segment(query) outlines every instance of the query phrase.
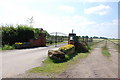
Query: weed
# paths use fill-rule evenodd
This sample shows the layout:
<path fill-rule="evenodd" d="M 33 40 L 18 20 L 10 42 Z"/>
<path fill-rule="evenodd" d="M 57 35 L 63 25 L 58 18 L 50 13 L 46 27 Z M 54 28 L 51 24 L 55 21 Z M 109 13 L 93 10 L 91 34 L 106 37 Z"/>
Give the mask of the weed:
<path fill-rule="evenodd" d="M 102 48 L 102 52 L 103 56 L 110 57 L 111 55 L 109 52 L 108 48 L 106 47 L 108 46 L 103 46 Z"/>
<path fill-rule="evenodd" d="M 11 45 L 4 45 L 2 48 L 2 50 L 11 50 L 15 49 L 14 45 L 10 46 Z"/>

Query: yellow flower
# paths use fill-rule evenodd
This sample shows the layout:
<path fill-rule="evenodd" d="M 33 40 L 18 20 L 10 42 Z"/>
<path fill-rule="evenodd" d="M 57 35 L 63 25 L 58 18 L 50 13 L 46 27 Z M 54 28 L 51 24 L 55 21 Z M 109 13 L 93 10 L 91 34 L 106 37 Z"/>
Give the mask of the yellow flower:
<path fill-rule="evenodd" d="M 14 44 L 22 44 L 24 43 L 17 42 Z"/>
<path fill-rule="evenodd" d="M 74 47 L 74 45 L 69 44 L 67 45 L 66 45 L 62 47 L 59 48 L 59 50 L 68 50 Z"/>

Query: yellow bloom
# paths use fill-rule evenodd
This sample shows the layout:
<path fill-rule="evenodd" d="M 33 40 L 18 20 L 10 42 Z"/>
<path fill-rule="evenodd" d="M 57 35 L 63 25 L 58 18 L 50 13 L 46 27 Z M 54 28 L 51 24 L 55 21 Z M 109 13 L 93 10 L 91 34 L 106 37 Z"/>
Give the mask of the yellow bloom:
<path fill-rule="evenodd" d="M 17 42 L 14 44 L 22 44 L 24 43 Z"/>
<path fill-rule="evenodd" d="M 66 45 L 62 47 L 58 48 L 61 50 L 68 50 L 74 47 L 74 45 L 69 44 L 67 45 Z"/>

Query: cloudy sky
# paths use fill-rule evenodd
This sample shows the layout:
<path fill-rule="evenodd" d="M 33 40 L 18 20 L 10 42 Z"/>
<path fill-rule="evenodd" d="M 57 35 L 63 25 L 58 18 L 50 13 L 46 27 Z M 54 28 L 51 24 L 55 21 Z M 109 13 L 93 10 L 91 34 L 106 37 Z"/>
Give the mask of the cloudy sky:
<path fill-rule="evenodd" d="M 33 24 L 35 28 L 42 28 L 48 31 L 49 33 L 54 32 L 61 32 L 67 34 L 71 32 L 72 32 L 72 28 L 76 34 L 82 36 L 87 36 L 85 35 L 92 36 L 98 36 L 113 38 L 118 38 L 118 0 L 77 0 L 0 0 L 0 25 L 11 24 L 28 24 L 27 19 L 33 16 L 34 20 L 34 22 Z"/>

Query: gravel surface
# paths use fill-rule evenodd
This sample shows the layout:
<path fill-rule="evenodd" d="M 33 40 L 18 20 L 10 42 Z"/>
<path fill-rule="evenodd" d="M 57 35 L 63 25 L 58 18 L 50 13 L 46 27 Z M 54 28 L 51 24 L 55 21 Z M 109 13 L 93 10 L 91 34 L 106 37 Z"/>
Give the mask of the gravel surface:
<path fill-rule="evenodd" d="M 108 44 L 109 50 L 111 54 L 111 57 L 109 58 L 107 58 L 101 54 L 101 47 L 104 46 L 105 42 L 101 43 L 100 43 L 91 53 L 86 59 L 80 59 L 78 63 L 72 66 L 65 71 L 56 77 L 59 78 L 118 78 L 118 54 L 117 50 L 113 49 L 113 45 L 115 44 L 109 42 Z"/>

